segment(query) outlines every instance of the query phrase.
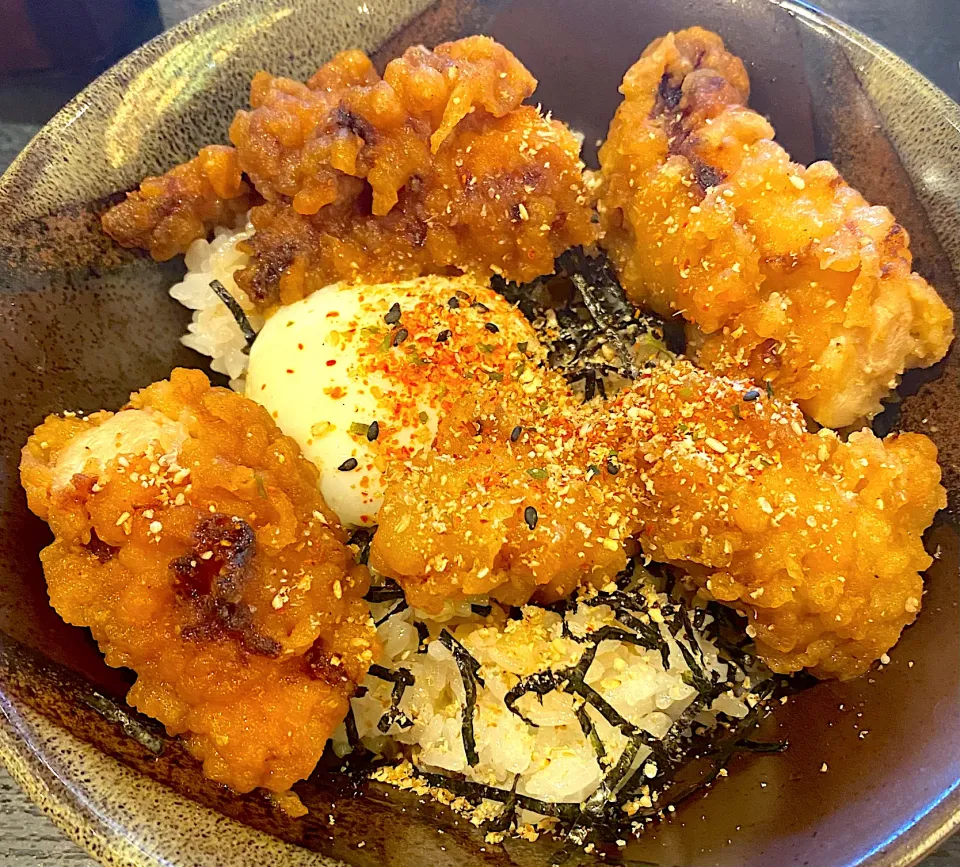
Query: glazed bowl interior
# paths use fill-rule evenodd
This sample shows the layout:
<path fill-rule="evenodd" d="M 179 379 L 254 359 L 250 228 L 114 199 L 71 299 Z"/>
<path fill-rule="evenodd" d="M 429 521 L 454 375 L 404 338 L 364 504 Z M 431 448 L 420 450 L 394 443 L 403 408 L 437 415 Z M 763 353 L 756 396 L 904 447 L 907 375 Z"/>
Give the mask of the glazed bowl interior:
<path fill-rule="evenodd" d="M 271 835 L 358 865 L 455 864 L 474 863 L 531 865 L 593 863 L 599 858 L 555 841 L 484 843 L 484 833 L 435 805 L 422 805 L 412 796 L 370 785 L 359 800 L 337 766 L 324 767 L 297 788 L 311 815 L 293 821 L 258 795 L 236 796 L 205 780 L 189 757 L 152 722 L 122 709 L 130 673 L 106 668 L 87 631 L 66 626 L 49 607 L 37 554 L 49 538 L 45 525 L 29 514 L 17 481 L 18 452 L 32 428 L 50 411 L 118 407 L 131 391 L 166 376 L 177 365 L 205 368 L 204 359 L 178 344 L 190 315 L 165 293 L 184 268 L 114 248 L 98 229 L 97 214 L 141 178 L 189 157 L 203 144 L 224 139 L 232 112 L 244 104 L 249 79 L 257 69 L 303 78 L 338 49 L 360 46 L 384 61 L 416 41 L 430 44 L 470 32 L 488 33 L 511 48 L 541 81 L 535 99 L 585 134 L 588 163 L 619 101 L 619 79 L 650 39 L 695 23 L 717 31 L 749 65 L 755 107 L 772 119 L 779 138 L 799 161 L 829 158 L 870 201 L 888 205 L 911 234 L 917 269 L 959 310 L 956 277 L 960 262 L 960 109 L 892 54 L 808 7 L 776 0 L 490 0 L 335 2 L 331 0 L 237 0 L 206 13 L 149 43 L 96 81 L 51 122 L 0 181 L 0 404 L 4 418 L 0 464 L 0 703 L 10 730 L 33 711 L 184 796 Z M 636 843 L 607 851 L 607 861 L 664 865 L 834 865 L 911 863 L 957 824 L 960 807 L 960 648 L 956 504 L 960 493 L 957 352 L 943 363 L 906 381 L 878 427 L 921 430 L 938 442 L 952 509 L 940 515 L 926 542 L 938 556 L 928 576 L 923 614 L 904 636 L 885 669 L 849 683 L 825 683 L 803 692 L 778 709 L 762 734 L 791 743 L 783 756 L 740 755 L 708 797 L 693 797 Z M 44 741 L 26 735 L 0 744 L 0 755 L 27 768 L 44 766 Z M 95 818 L 68 805 L 62 824 L 112 820 L 121 839 L 142 833 L 113 816 Z M 157 851 L 140 863 L 166 863 L 169 852 Z M 82 781 L 66 800 L 83 801 Z M 197 864 L 223 863 L 204 854 Z"/>

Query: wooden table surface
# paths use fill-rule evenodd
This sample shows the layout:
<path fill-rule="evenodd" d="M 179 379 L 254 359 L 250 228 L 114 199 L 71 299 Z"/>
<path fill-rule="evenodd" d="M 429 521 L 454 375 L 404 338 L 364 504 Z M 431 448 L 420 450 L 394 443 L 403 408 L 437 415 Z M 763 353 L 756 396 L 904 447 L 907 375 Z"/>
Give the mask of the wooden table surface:
<path fill-rule="evenodd" d="M 877 39 L 907 59 L 954 98 L 960 101 L 960 24 L 956 0 L 819 0 L 818 5 Z M 0 768 L 0 867 L 30 867 L 37 864 L 95 867 L 94 862 L 77 847 L 31 804 L 4 771 Z M 15 156 L 36 130 L 35 124 L 9 120 L 0 115 L 0 171 Z M 169 26 L 193 13 L 214 4 L 209 0 L 160 0 L 164 23 Z M 923 867 L 960 867 L 960 839 L 960 834 L 923 862 Z M 829 865 L 812 865 L 816 867 L 833 867 Z"/>

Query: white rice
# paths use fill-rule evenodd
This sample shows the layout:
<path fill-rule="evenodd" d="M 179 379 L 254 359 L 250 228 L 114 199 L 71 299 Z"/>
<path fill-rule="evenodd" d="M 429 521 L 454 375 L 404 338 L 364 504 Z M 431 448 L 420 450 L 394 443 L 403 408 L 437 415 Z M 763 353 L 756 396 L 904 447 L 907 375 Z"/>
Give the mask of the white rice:
<path fill-rule="evenodd" d="M 557 687 L 539 698 L 528 692 L 515 705 L 535 725 L 530 725 L 503 703 L 507 692 L 526 677 L 545 670 L 558 671 L 575 665 L 590 644 L 577 641 L 607 625 L 626 630 L 609 606 L 578 604 L 565 616 L 531 604 L 522 609 L 523 620 L 509 620 L 498 628 L 465 604 L 450 607 L 445 617 L 432 618 L 410 608 L 389 617 L 377 628 L 385 648 L 381 665 L 394 671 L 404 669 L 414 677 L 398 705 L 409 723 L 404 727 L 395 721 L 384 734 L 377 726 L 391 705 L 392 683 L 371 674 L 365 681 L 366 693 L 352 700 L 353 715 L 362 744 L 376 754 L 407 759 L 417 771 L 451 775 L 552 803 L 582 803 L 596 791 L 625 748 L 628 738 L 589 703 L 585 709 L 606 752 L 601 760 L 575 713 L 583 698 Z M 748 713 L 743 672 L 719 659 L 715 645 L 698 633 L 698 651 L 661 621 L 659 629 L 670 650 L 666 669 L 659 652 L 616 640 L 602 641 L 584 680 L 628 721 L 658 739 L 664 738 L 697 695 L 680 644 L 695 653 L 705 672 L 731 684 L 695 721 L 711 726 L 719 712 L 740 719 Z M 466 696 L 461 674 L 451 651 L 436 638 L 445 627 L 481 666 L 473 726 L 479 762 L 470 767 L 464 746 L 462 728 Z M 649 584 L 643 585 L 639 598 L 656 623 L 658 607 L 668 601 Z M 644 766 L 645 776 L 653 778 L 658 771 L 647 747 L 641 747 L 632 767 Z M 351 750 L 343 724 L 333 736 L 334 749 L 343 756 Z M 432 639 L 420 650 L 414 621 L 427 625 Z M 377 778 L 389 782 L 399 781 L 388 771 Z M 384 603 L 374 616 L 381 619 L 390 606 Z"/>
<path fill-rule="evenodd" d="M 233 273 L 247 265 L 250 256 L 236 249 L 237 243 L 252 236 L 255 231 L 250 223 L 238 230 L 218 227 L 211 242 L 201 239 L 193 242 L 184 257 L 188 272 L 183 281 L 170 288 L 171 296 L 194 312 L 186 334 L 180 339 L 184 345 L 204 355 L 211 356 L 211 369 L 229 377 L 231 387 L 242 393 L 248 357 L 244 350 L 247 344 L 239 326 L 227 308 L 210 287 L 212 280 L 219 280 L 242 307 L 255 331 L 259 331 L 264 321 L 248 297 L 235 283 Z"/>

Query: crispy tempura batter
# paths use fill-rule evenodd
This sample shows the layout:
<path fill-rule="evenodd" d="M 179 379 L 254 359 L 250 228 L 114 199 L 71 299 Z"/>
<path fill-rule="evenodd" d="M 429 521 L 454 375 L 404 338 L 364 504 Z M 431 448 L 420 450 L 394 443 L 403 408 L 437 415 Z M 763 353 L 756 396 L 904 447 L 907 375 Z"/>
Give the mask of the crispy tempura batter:
<path fill-rule="evenodd" d="M 138 190 L 128 194 L 127 199 L 104 214 L 102 221 L 104 230 L 125 246 L 147 248 L 153 257 L 162 262 L 181 252 L 196 238 L 204 237 L 219 225 L 231 225 L 250 207 L 250 187 L 243 181 L 236 151 L 231 147 L 212 145 L 202 149 L 196 158 L 171 170 L 161 177 L 146 177 Z"/>
<path fill-rule="evenodd" d="M 698 27 L 655 40 L 627 73 L 620 90 L 625 94 L 600 153 L 602 180 L 599 205 L 607 247 L 629 296 L 665 315 L 680 314 L 690 323 L 688 331 L 698 364 L 722 374 L 774 381 L 778 393 L 796 399 L 803 410 L 825 426 L 841 427 L 875 414 L 904 369 L 933 364 L 945 355 L 952 338 L 953 316 L 932 287 L 912 271 L 907 234 L 885 207 L 872 207 L 844 182 L 830 163 L 798 166 L 773 139 L 774 130 L 764 118 L 745 107 L 749 86 L 743 63 L 725 50 L 719 37 Z"/>
<path fill-rule="evenodd" d="M 850 677 L 861 673 L 895 643 L 903 627 L 914 619 L 921 603 L 922 571 L 931 563 L 920 538 L 945 500 L 934 444 L 919 434 L 903 434 L 880 441 L 866 431 L 844 443 L 830 431 L 807 433 L 799 410 L 741 382 L 718 378 L 684 363 L 649 370 L 610 404 L 594 402 L 576 409 L 561 379 L 542 370 L 522 388 L 487 388 L 474 407 L 466 407 L 441 430 L 436 452 L 421 462 L 396 469 L 380 513 L 371 563 L 400 582 L 412 603 L 434 609 L 445 600 L 485 592 L 515 604 L 531 597 L 547 602 L 566 595 L 581 577 L 603 586 L 624 564 L 633 537 L 653 559 L 681 564 L 709 595 L 748 614 L 762 657 L 778 672 L 808 668 L 820 677 Z M 523 431 L 513 443 L 510 435 L 518 424 Z"/>
<path fill-rule="evenodd" d="M 87 418 L 51 416 L 38 428 L 23 451 L 21 474 L 30 508 L 49 523 L 56 540 L 41 553 L 51 602 L 66 622 L 90 627 L 109 665 L 132 668 L 138 676 L 127 700 L 141 711 L 162 721 L 171 734 L 181 734 L 209 777 L 244 793 L 259 785 L 281 793 L 313 770 L 333 729 L 343 720 L 350 696 L 377 654 L 377 640 L 363 595 L 368 581 L 366 570 L 355 565 L 340 529 L 317 491 L 316 470 L 256 403 L 224 389 L 213 388 L 199 371 L 175 370 L 170 378 L 133 395 L 129 407 L 116 414 L 101 412 Z"/>
<path fill-rule="evenodd" d="M 353 50 L 337 55 L 304 84 L 258 72 L 251 86 L 251 111 L 239 111 L 230 130 L 237 151 L 221 148 L 220 159 L 237 162 L 267 204 L 252 211 L 257 233 L 246 245 L 254 259 L 236 280 L 261 308 L 288 302 L 336 280 L 358 278 L 373 282 L 447 271 L 497 273 L 521 281 L 552 271 L 554 258 L 568 247 L 589 243 L 597 237 L 582 179 L 578 142 L 565 126 L 520 103 L 533 92 L 537 82 L 510 52 L 487 37 L 475 36 L 438 46 L 434 51 L 415 46 L 387 65 L 382 81 L 364 54 Z M 147 185 L 104 216 L 103 228 L 124 246 L 147 246 L 157 258 L 168 258 L 211 230 L 209 220 L 197 218 L 195 200 L 176 201 L 172 193 L 150 200 L 156 188 L 165 193 L 194 161 Z M 231 188 L 223 193 L 246 203 L 245 192 Z"/>

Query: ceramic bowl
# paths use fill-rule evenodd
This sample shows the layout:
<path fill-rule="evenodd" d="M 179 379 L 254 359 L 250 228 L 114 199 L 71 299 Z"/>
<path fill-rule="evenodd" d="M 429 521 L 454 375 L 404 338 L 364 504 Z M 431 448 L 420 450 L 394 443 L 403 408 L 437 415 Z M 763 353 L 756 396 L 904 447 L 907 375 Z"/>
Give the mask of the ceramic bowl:
<path fill-rule="evenodd" d="M 257 69 L 303 78 L 338 49 L 359 46 L 385 60 L 416 41 L 428 44 L 474 31 L 491 34 L 516 52 L 540 80 L 537 99 L 586 134 L 589 160 L 616 107 L 621 76 L 650 38 L 697 22 L 720 33 L 751 69 L 754 106 L 771 117 L 782 142 L 803 162 L 829 157 L 871 201 L 889 205 L 912 235 L 917 266 L 958 310 L 956 275 L 960 270 L 960 108 L 902 61 L 860 34 L 804 5 L 776 0 L 438 0 L 234 0 L 186 22 L 127 57 L 80 94 L 42 130 L 0 182 L 0 759 L 49 816 L 105 864 L 313 865 L 328 857 L 362 867 L 477 864 L 533 867 L 600 863 L 596 854 L 565 850 L 557 841 L 485 843 L 483 833 L 433 804 L 373 785 L 358 799 L 346 779 L 327 767 L 297 787 L 311 814 L 297 821 L 278 812 L 260 795 L 237 796 L 205 780 L 179 744 L 123 706 L 128 674 L 106 668 L 87 631 L 66 626 L 49 608 L 37 554 L 48 539 L 46 527 L 28 513 L 16 478 L 19 450 L 31 429 L 50 411 L 120 406 L 131 391 L 167 375 L 175 365 L 204 366 L 203 360 L 177 343 L 189 314 L 164 291 L 184 270 L 115 248 L 99 231 L 97 215 L 141 178 L 189 157 L 204 143 L 221 140 Z M 960 732 L 957 521 L 955 511 L 942 514 L 927 540 L 940 557 L 930 571 L 924 610 L 883 671 L 846 684 L 824 683 L 799 695 L 775 713 L 769 734 L 791 742 L 783 756 L 741 756 L 708 795 L 684 802 L 672 818 L 606 860 L 677 867 L 908 865 L 960 823 Z M 909 379 L 879 424 L 923 431 L 937 440 L 954 509 L 960 492 L 960 430 L 957 423 L 958 352 L 944 363 Z"/>

